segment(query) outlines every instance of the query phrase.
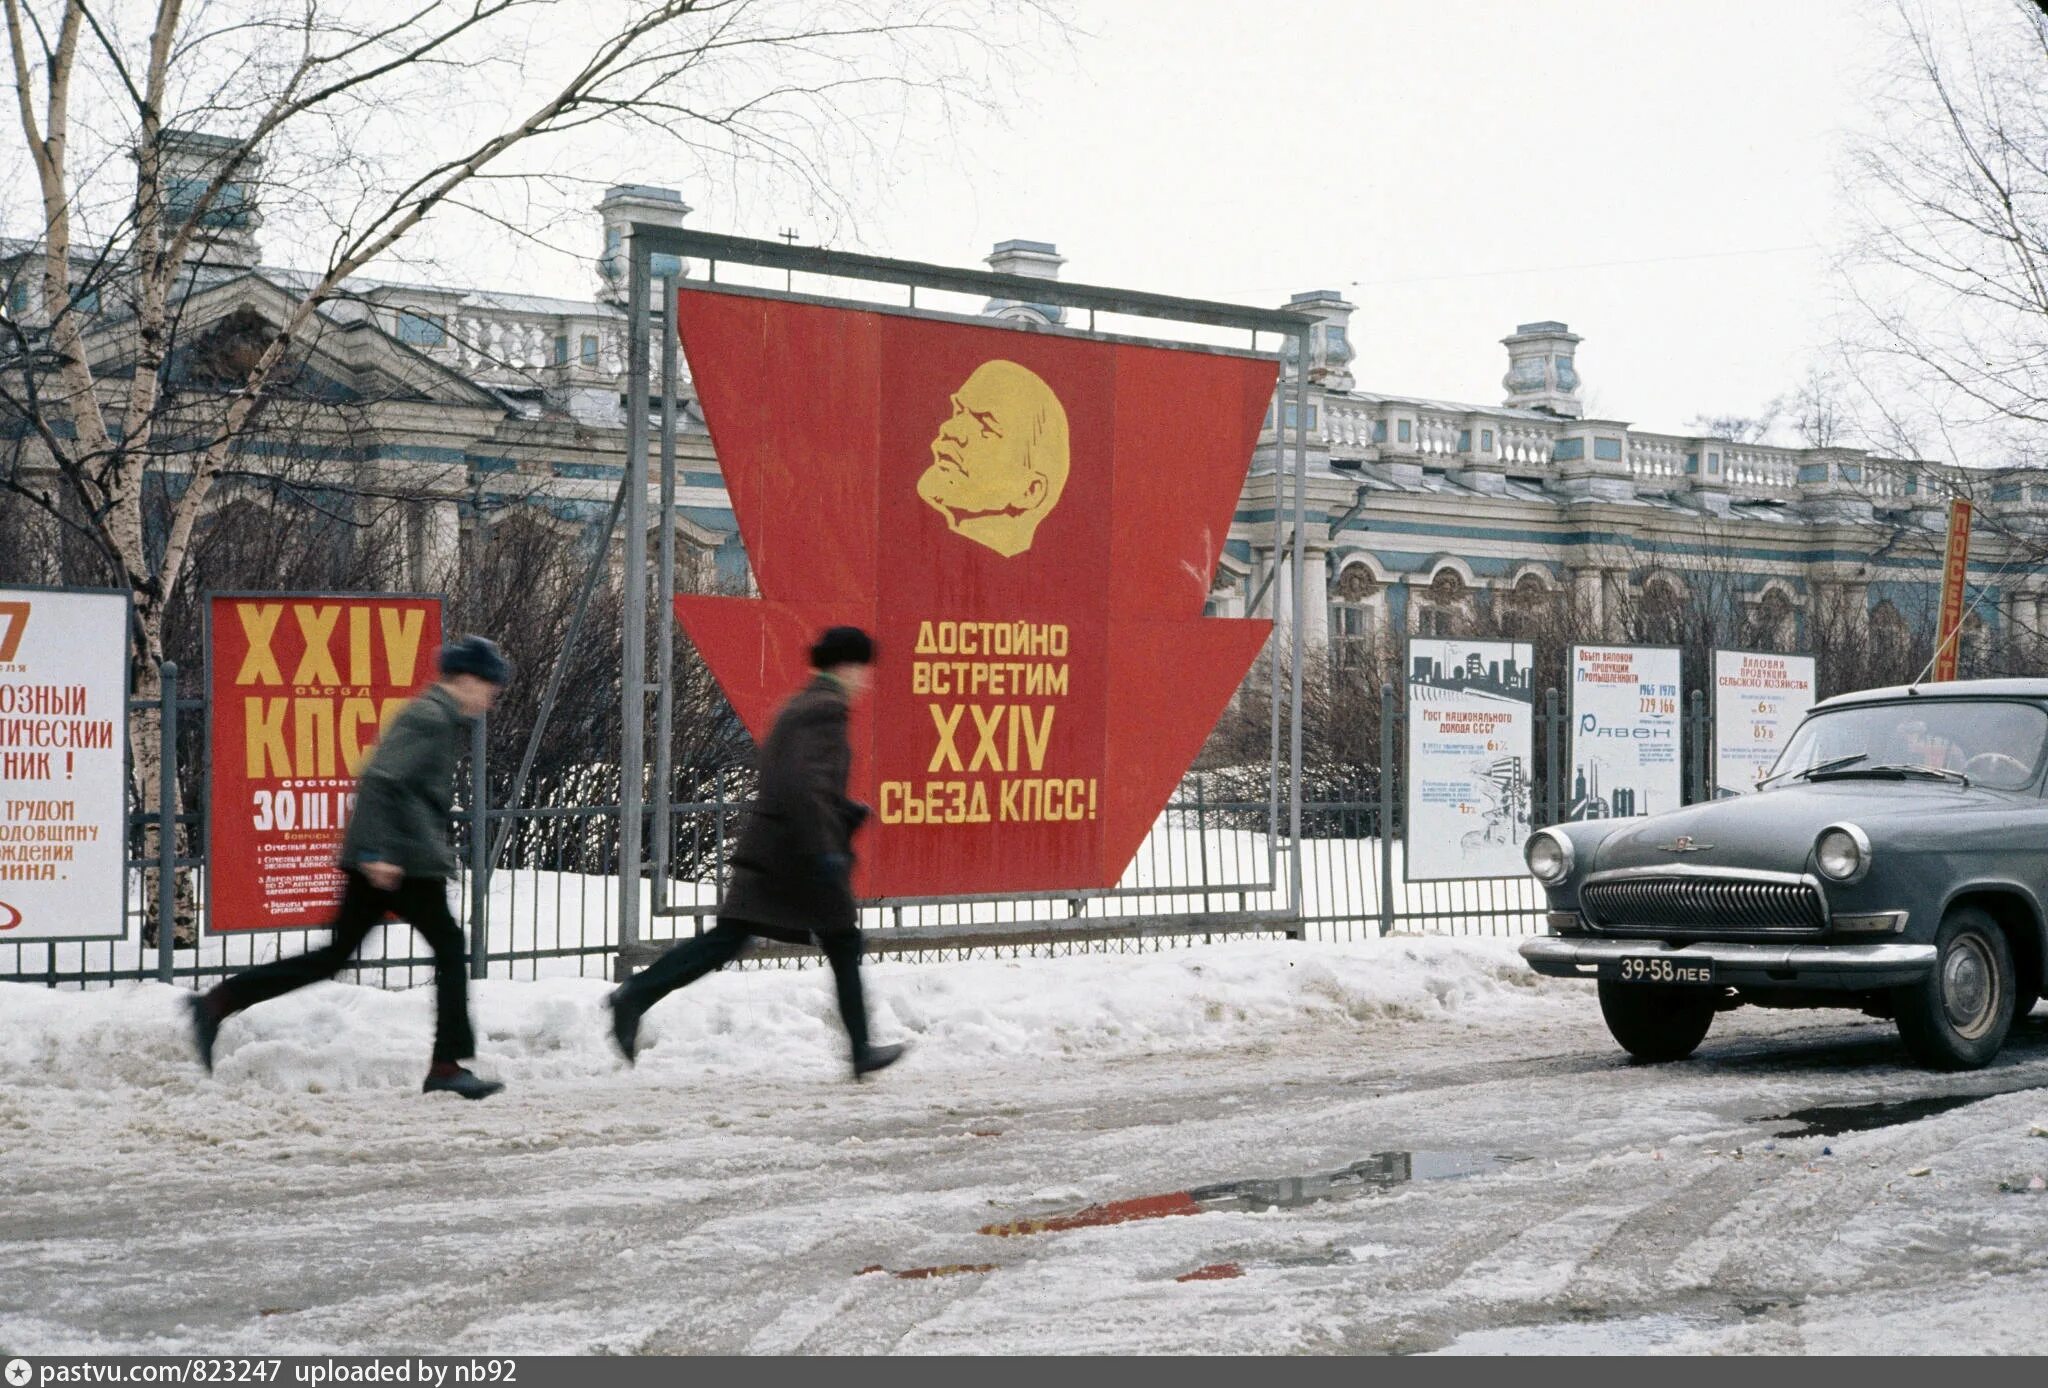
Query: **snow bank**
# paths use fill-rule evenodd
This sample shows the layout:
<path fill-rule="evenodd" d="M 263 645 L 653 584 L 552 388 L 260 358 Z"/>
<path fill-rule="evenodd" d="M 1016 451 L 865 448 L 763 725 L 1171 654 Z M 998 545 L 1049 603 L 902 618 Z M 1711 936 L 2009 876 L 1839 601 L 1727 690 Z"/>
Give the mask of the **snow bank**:
<path fill-rule="evenodd" d="M 918 1041 L 920 1066 L 967 1066 L 1018 1059 L 1249 1047 L 1304 1028 L 1371 1028 L 1389 1022 L 1471 1025 L 1511 1019 L 1559 987 L 1531 975 L 1506 940 L 1425 937 L 1328 944 L 1257 940 L 1165 953 L 878 965 L 867 972 L 877 1036 Z M 430 1046 L 432 989 L 397 991 L 328 983 L 255 1008 L 226 1024 L 217 1055 L 218 1084 L 290 1092 L 415 1086 Z M 181 990 L 152 983 L 74 993 L 0 983 L 0 1089 L 190 1086 L 200 1079 L 189 1049 Z M 775 1070 L 834 1072 L 845 1063 L 828 974 L 810 968 L 731 971 L 672 996 L 648 1014 L 643 1031 L 643 1071 L 740 1075 Z M 609 986 L 591 978 L 476 984 L 479 1069 L 514 1081 L 588 1083 L 617 1073 L 602 1004 Z"/>

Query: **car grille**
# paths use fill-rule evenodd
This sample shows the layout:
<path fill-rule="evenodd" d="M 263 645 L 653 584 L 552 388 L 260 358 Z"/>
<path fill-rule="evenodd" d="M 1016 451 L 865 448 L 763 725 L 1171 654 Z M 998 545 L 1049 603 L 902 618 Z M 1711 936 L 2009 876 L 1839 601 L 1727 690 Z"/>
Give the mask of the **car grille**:
<path fill-rule="evenodd" d="M 1810 883 L 1738 878 L 1648 875 L 1586 884 L 1580 900 L 1590 922 L 1596 926 L 1652 927 L 1679 930 L 1736 929 L 1759 930 L 1822 930 L 1827 920 L 1819 891 Z"/>

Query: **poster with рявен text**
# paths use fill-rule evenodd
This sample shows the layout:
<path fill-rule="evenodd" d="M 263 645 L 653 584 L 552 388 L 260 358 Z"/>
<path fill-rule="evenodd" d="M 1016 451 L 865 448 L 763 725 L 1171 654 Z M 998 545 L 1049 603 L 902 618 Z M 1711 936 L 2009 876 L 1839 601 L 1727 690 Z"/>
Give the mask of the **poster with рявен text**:
<path fill-rule="evenodd" d="M 127 933 L 124 912 L 129 599 L 126 593 L 0 588 L 0 943 L 123 939 Z"/>
<path fill-rule="evenodd" d="M 1528 643 L 1412 638 L 1408 644 L 1406 878 L 1411 881 L 1520 877 L 1526 873 L 1521 851 L 1531 828 L 1533 739 L 1532 648 Z"/>
<path fill-rule="evenodd" d="M 1562 814 L 1571 821 L 1643 816 L 1678 808 L 1682 798 L 1680 651 L 1673 647 L 1573 646 L 1570 657 L 1570 760 L 1564 771 Z"/>
<path fill-rule="evenodd" d="M 1753 792 L 1759 779 L 1767 774 L 1795 729 L 1815 703 L 1815 660 L 1808 656 L 1718 650 L 1714 653 L 1715 799 Z"/>

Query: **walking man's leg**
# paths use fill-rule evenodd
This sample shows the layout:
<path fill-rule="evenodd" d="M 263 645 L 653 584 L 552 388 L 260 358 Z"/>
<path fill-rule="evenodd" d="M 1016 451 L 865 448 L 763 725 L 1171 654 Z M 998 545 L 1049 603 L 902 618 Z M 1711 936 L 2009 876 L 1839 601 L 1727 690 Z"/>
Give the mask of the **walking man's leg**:
<path fill-rule="evenodd" d="M 721 920 L 711 931 L 680 941 L 644 970 L 627 979 L 609 997 L 614 1038 L 629 1064 L 636 1058 L 639 1021 L 646 1011 L 668 994 L 738 959 L 753 937 L 744 923 Z"/>
<path fill-rule="evenodd" d="M 867 1011 L 859 963 L 864 945 L 858 929 L 818 933 L 815 937 L 833 972 L 841 1017 L 849 1038 L 854 1072 L 857 1077 L 882 1069 L 900 1059 L 906 1048 L 901 1043 L 877 1047 L 870 1043 Z"/>
<path fill-rule="evenodd" d="M 392 899 L 355 870 L 347 870 L 343 896 L 331 928 L 331 941 L 319 948 L 254 967 L 229 977 L 205 994 L 192 997 L 189 1003 L 196 1047 L 203 1063 L 210 1072 L 215 1038 L 222 1021 L 239 1011 L 313 983 L 330 979 L 344 967 L 389 906 Z"/>
<path fill-rule="evenodd" d="M 468 959 L 464 934 L 448 909 L 445 878 L 407 877 L 394 897 L 393 909 L 413 926 L 435 957 L 436 1025 L 432 1062 L 424 1087 L 425 1092 L 450 1091 L 471 1099 L 482 1099 L 504 1088 L 501 1082 L 482 1079 L 459 1064 L 475 1054 L 476 1044 L 468 1006 Z"/>

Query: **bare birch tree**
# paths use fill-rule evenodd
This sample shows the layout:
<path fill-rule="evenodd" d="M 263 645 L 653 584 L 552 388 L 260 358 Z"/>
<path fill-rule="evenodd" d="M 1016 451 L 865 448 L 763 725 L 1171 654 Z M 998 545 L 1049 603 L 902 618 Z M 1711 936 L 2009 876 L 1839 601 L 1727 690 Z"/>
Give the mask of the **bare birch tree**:
<path fill-rule="evenodd" d="M 1874 93 L 1875 127 L 1852 152 L 1849 186 L 1861 233 L 1841 268 L 1857 318 L 1845 346 L 1871 445 L 1895 456 L 1971 463 L 2040 461 L 2048 410 L 2048 15 L 2029 0 L 2008 0 L 1991 7 L 1895 1 L 1896 48 L 1886 81 Z"/>
<path fill-rule="evenodd" d="M 33 176 L 35 254 L 37 311 L 0 314 L 0 407 L 55 485 L 16 485 L 17 495 L 96 554 L 109 579 L 133 592 L 135 669 L 146 694 L 165 655 L 165 632 L 211 492 L 358 274 L 466 215 L 512 223 L 563 176 L 552 161 L 588 156 L 594 138 L 632 146 L 635 160 L 724 172 L 761 168 L 827 205 L 845 202 L 840 179 L 881 154 L 904 126 L 999 92 L 1004 55 L 1057 17 L 991 0 L 596 0 L 566 6 L 544 0 L 0 0 L 15 119 Z M 240 215 L 260 190 L 266 217 L 315 255 L 282 322 L 202 398 L 178 387 L 172 368 L 181 311 L 212 230 Z M 179 143 L 202 129 L 231 135 L 201 180 L 179 176 Z M 145 521 L 152 486 L 169 499 L 160 536 Z"/>

